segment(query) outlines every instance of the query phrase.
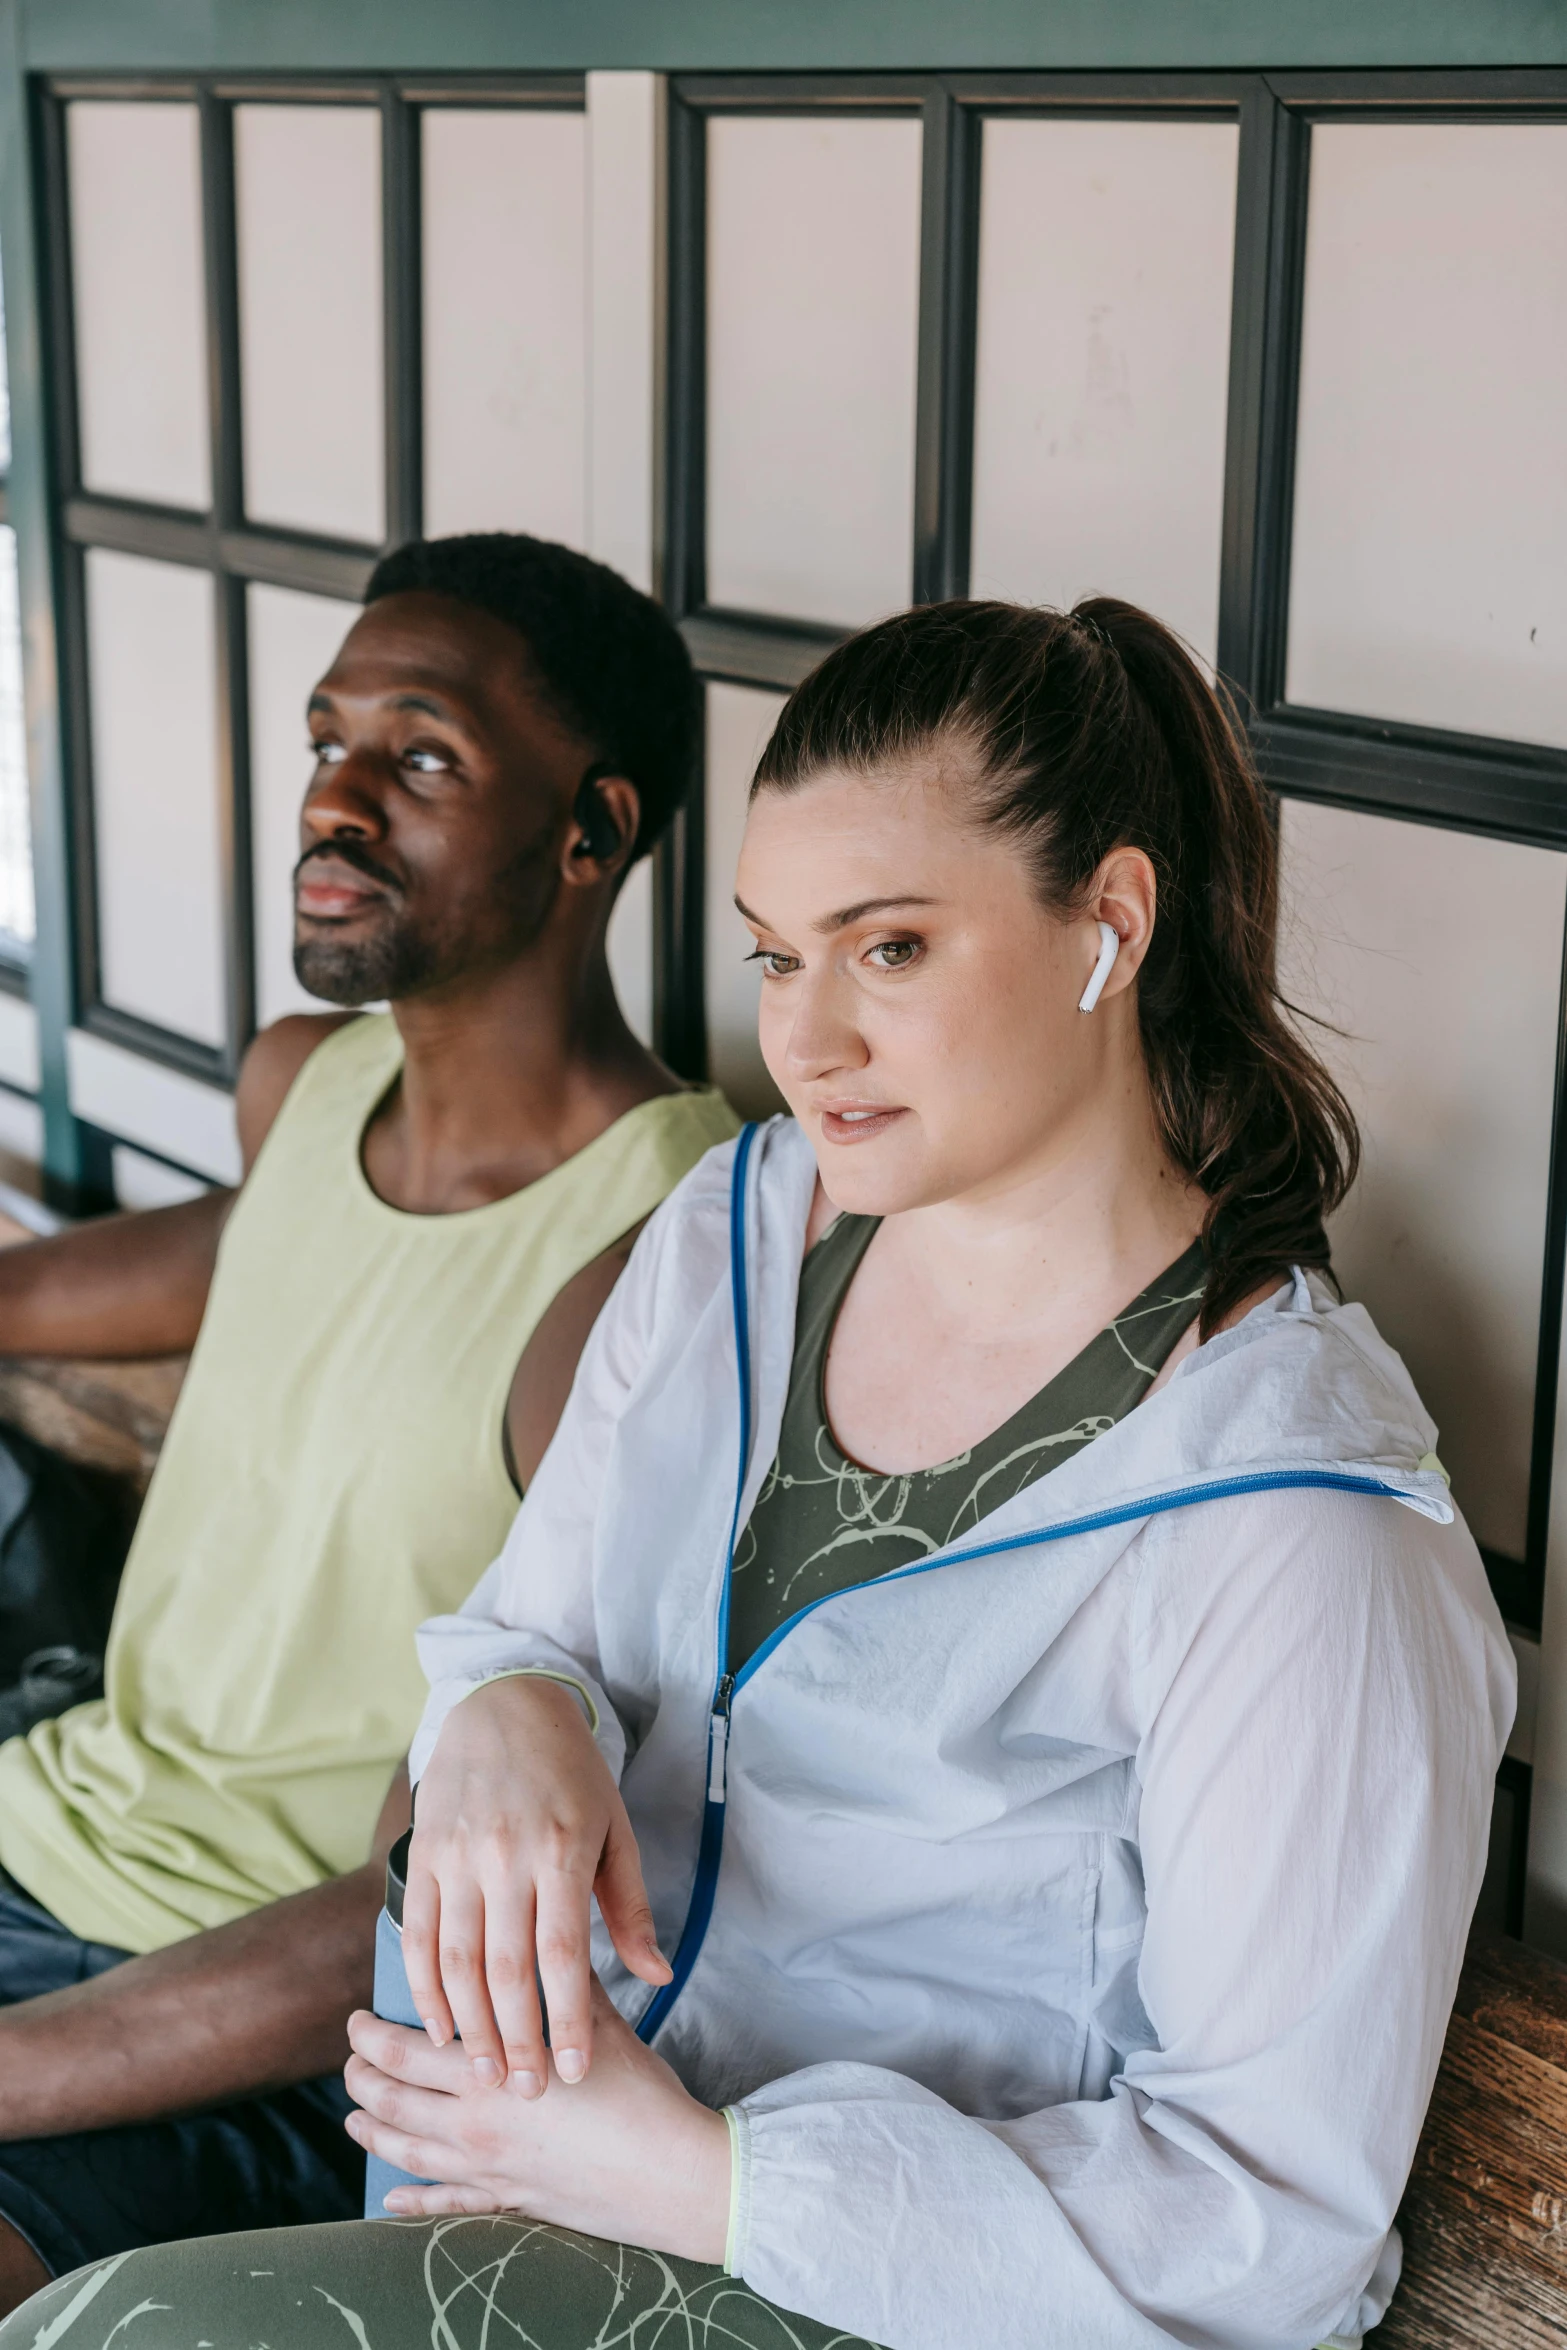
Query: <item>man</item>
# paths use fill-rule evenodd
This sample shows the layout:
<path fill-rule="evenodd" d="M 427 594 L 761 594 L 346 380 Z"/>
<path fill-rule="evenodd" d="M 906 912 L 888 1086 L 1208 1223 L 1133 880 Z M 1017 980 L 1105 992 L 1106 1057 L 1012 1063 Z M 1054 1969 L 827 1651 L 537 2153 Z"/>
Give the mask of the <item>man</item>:
<path fill-rule="evenodd" d="M 582 1342 L 646 1215 L 734 1119 L 716 1094 L 684 1091 L 627 1030 L 606 969 L 605 930 L 619 882 L 671 818 L 696 759 L 698 692 L 680 638 L 657 608 L 600 565 L 529 539 L 492 536 L 411 545 L 377 567 L 364 611 L 309 704 L 317 762 L 303 809 L 295 954 L 302 982 L 337 1006 L 390 999 L 390 1017 L 331 1012 L 280 1021 L 247 1054 L 236 1102 L 246 1173 L 240 1189 L 0 1254 L 0 1346 L 118 1357 L 196 1348 L 124 1575 L 106 1667 L 106 1695 L 0 1748 L 0 2091 L 0 2309 L 84 2259 L 184 2233 L 353 2214 L 361 2160 L 341 2131 L 345 2017 L 368 2001 L 383 1852 L 408 1818 L 402 1757 L 423 1697 L 411 1638 L 419 1620 L 460 1603 L 497 1548 L 564 1401 Z"/>

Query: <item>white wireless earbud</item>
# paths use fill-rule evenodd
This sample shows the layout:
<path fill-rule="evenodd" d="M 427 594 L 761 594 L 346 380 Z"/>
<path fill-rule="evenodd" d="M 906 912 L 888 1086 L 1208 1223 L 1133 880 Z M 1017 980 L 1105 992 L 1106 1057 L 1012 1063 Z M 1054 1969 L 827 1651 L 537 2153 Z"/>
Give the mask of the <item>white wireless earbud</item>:
<path fill-rule="evenodd" d="M 1089 1013 L 1095 1008 L 1120 950 L 1121 940 L 1113 925 L 1101 919 L 1097 925 L 1101 943 L 1098 957 L 1078 1007 L 1081 1013 Z"/>

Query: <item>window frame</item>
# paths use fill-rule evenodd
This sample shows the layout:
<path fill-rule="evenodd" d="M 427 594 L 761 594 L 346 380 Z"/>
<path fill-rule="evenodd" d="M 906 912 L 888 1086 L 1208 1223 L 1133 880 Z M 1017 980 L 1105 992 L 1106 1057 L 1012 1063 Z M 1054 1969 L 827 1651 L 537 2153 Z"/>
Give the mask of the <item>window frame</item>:
<path fill-rule="evenodd" d="M 667 200 L 669 293 L 664 525 L 666 599 L 704 679 L 787 691 L 846 633 L 811 622 L 712 608 L 705 597 L 706 123 L 713 115 L 920 112 L 924 128 L 912 569 L 916 604 L 969 591 L 982 124 L 992 118 L 1226 119 L 1238 123 L 1237 196 L 1218 617 L 1218 666 L 1244 713 L 1265 781 L 1273 793 L 1567 852 L 1567 751 L 1288 704 L 1284 689 L 1311 127 L 1318 121 L 1567 121 L 1567 72 L 1549 69 L 1271 73 L 1222 71 L 676 75 L 670 79 Z M 1524 1558 L 1483 1554 L 1504 1617 L 1533 1639 L 1541 1632 L 1567 1256 L 1567 945 L 1563 943 Z M 693 1077 L 705 1072 L 702 809 L 696 805 L 679 830 L 663 874 L 662 939 L 679 943 L 679 960 L 658 970 L 677 1067 Z"/>
<path fill-rule="evenodd" d="M 587 98 L 582 73 L 301 74 L 54 74 L 35 82 L 33 147 L 43 248 L 40 293 L 68 809 L 74 1022 L 87 1032 L 213 1085 L 233 1086 L 256 1020 L 246 590 L 254 582 L 357 602 L 378 556 L 422 529 L 423 477 L 420 125 L 426 107 L 582 112 Z M 362 106 L 381 122 L 383 361 L 386 536 L 375 544 L 251 521 L 244 504 L 233 112 L 239 104 Z M 217 780 L 226 1014 L 226 1042 L 216 1049 L 103 1000 L 85 597 L 85 556 L 96 547 L 204 570 L 214 581 L 217 604 Z M 207 408 L 213 503 L 206 514 L 93 491 L 83 482 L 76 400 L 76 347 L 66 109 L 78 101 L 184 102 L 197 108 L 200 130 Z"/>
<path fill-rule="evenodd" d="M 127 73 L 42 74 L 32 84 L 44 374 L 68 805 L 74 1021 L 81 1029 L 214 1085 L 231 1086 L 255 1023 L 245 589 L 253 582 L 356 600 L 380 551 L 419 531 L 422 518 L 420 115 L 426 105 L 582 110 L 583 73 Z M 1567 751 L 1296 707 L 1283 699 L 1295 437 L 1311 125 L 1340 119 L 1567 121 L 1567 69 L 1286 72 L 1172 70 L 679 74 L 668 80 L 662 592 L 704 678 L 777 690 L 793 686 L 842 634 L 816 622 L 712 608 L 705 598 L 705 122 L 716 114 L 919 115 L 924 136 L 911 572 L 916 603 L 967 592 L 970 553 L 982 129 L 987 118 L 1233 119 L 1238 125 L 1237 209 L 1221 540 L 1218 667 L 1238 692 L 1267 783 L 1280 794 L 1567 851 Z M 379 547 L 248 521 L 243 505 L 232 109 L 242 103 L 366 105 L 382 117 L 386 538 Z M 227 1040 L 216 1050 L 104 1002 L 100 986 L 83 558 L 95 546 L 206 569 L 219 595 L 218 738 Z M 79 472 L 65 109 L 76 98 L 192 102 L 200 115 L 208 402 L 214 505 L 206 515 L 88 491 Z M 1505 1617 L 1533 1637 L 1541 1625 L 1567 1239 L 1567 954 L 1563 954 L 1525 1559 L 1486 1558 Z M 696 792 L 654 860 L 654 1025 L 657 1048 L 686 1077 L 705 1075 L 704 809 Z M 27 969 L 0 960 L 0 985 L 26 991 Z"/>
<path fill-rule="evenodd" d="M 31 994 L 32 949 L 30 944 L 8 931 L 0 928 L 0 991 L 26 1000 Z M 0 470 L 0 528 L 12 527 L 10 492 L 10 460 Z"/>

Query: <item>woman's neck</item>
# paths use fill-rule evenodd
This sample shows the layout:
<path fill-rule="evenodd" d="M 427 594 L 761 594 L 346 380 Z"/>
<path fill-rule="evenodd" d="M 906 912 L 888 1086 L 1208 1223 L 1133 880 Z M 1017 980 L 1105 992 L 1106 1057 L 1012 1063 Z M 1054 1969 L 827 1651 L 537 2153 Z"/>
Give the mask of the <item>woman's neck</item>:
<path fill-rule="evenodd" d="M 1150 1119 L 1147 1132 L 1126 1136 L 1117 1149 L 1069 1148 L 1040 1164 L 1003 1171 L 977 1190 L 887 1219 L 897 1255 L 932 1303 L 959 1322 L 981 1317 L 1018 1326 L 1051 1320 L 1080 1297 L 1105 1304 L 1100 1324 L 1186 1250 L 1201 1229 L 1207 1203 L 1201 1191 L 1174 1168 L 1160 1147 Z"/>
<path fill-rule="evenodd" d="M 911 1469 L 946 1460 L 999 1427 L 1190 1246 L 1201 1230 L 1206 1204 L 1202 1193 L 1173 1167 L 1160 1147 L 1150 1105 L 1142 1118 L 1128 1102 L 1123 1115 L 1094 1124 L 960 1195 L 887 1215 L 845 1298 L 828 1359 L 827 1397 L 834 1434 L 851 1457 L 877 1469 Z"/>

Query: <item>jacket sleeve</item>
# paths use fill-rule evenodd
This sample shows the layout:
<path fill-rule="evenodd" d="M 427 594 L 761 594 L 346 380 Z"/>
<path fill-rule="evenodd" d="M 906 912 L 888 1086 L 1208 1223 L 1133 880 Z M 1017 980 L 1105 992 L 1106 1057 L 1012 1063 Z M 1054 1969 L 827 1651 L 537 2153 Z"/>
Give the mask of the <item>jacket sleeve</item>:
<path fill-rule="evenodd" d="M 1197 1507 L 1143 1529 L 1129 1602 L 1128 1693 L 1135 1726 L 1147 1919 L 1137 1983 L 1150 2028 L 1105 2097 L 1000 2120 L 966 2117 L 908 2078 L 877 2068 L 832 2063 L 772 2083 L 738 2107 L 731 2267 L 767 2298 L 894 2350 L 943 2350 L 970 2340 L 1001 2350 L 1131 2350 L 1178 2341 L 1193 2350 L 1302 2350 L 1335 2338 L 1352 2344 L 1381 2313 L 1398 2259 L 1390 2229 L 1429 2100 L 1485 1856 L 1494 1775 L 1512 1714 L 1513 1663 L 1467 1531 L 1434 1526 L 1390 1500 L 1294 1493 Z"/>
<path fill-rule="evenodd" d="M 500 1553 L 458 1613 L 428 1619 L 417 1635 L 419 1659 L 432 1688 L 410 1754 L 410 1777 L 418 1784 L 448 1713 L 463 1699 L 491 1679 L 535 1672 L 562 1680 L 580 1692 L 600 1747 L 617 1778 L 625 1760 L 625 1736 L 601 1681 L 595 1604 L 594 1535 L 604 1467 L 621 1416 L 646 1362 L 671 1202 L 666 1202 L 639 1239 L 587 1340 L 564 1412 Z"/>

